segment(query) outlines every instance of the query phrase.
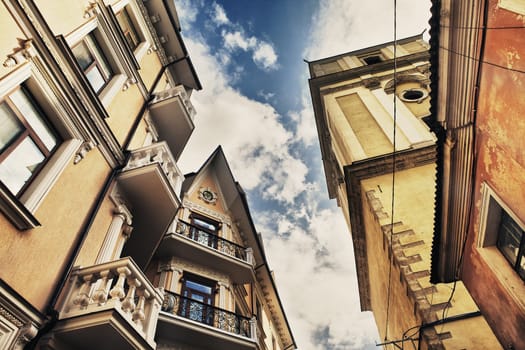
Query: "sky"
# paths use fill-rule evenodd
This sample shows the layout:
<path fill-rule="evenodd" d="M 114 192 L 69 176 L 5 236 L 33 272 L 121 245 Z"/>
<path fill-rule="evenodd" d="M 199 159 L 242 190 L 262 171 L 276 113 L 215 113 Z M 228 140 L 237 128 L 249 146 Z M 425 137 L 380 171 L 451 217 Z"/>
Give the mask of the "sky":
<path fill-rule="evenodd" d="M 186 173 L 198 170 L 218 145 L 222 146 L 235 178 L 246 191 L 255 226 L 262 235 L 269 264 L 274 273 L 280 296 L 299 350 L 378 349 L 375 344 L 380 342 L 371 313 L 360 311 L 356 274 L 350 233 L 335 201 L 328 198 L 308 85 L 308 67 L 306 62 L 394 40 L 394 0 L 175 0 L 185 43 L 203 87 L 201 91 L 193 92 L 191 100 L 197 112 L 194 131 L 178 165 Z M 428 28 L 430 0 L 397 0 L 397 39 L 415 35 Z"/>

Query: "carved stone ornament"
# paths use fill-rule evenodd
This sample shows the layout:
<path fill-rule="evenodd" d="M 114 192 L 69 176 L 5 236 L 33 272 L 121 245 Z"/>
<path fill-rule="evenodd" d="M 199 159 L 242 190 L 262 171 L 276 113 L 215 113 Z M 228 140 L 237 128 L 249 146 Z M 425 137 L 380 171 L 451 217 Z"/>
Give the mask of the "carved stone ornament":
<path fill-rule="evenodd" d="M 21 63 L 25 62 L 32 57 L 36 55 L 35 49 L 32 44 L 32 40 L 30 39 L 25 40 L 19 39 L 19 47 L 14 49 L 13 53 L 7 55 L 7 59 L 3 61 L 3 66 L 7 68 L 16 66 Z"/>
<path fill-rule="evenodd" d="M 93 142 L 89 141 L 90 142 L 84 142 L 76 154 L 74 160 L 74 164 L 78 164 L 81 160 L 85 158 L 86 154 L 94 148 L 95 148 L 95 144 Z"/>
<path fill-rule="evenodd" d="M 217 193 L 213 191 L 208 187 L 203 187 L 199 189 L 199 198 L 207 203 L 211 204 L 215 204 L 217 200 Z"/>

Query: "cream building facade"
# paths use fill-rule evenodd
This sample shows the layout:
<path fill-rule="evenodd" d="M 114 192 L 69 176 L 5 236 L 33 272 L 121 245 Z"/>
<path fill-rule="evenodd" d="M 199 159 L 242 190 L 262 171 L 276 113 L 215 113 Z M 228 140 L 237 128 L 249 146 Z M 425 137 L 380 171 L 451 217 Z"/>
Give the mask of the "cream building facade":
<path fill-rule="evenodd" d="M 173 2 L 158 0 L 58 1 L 6 0 L 0 6 L 0 212 L 0 349 L 281 349 L 296 348 L 259 238 L 252 224 L 244 195 L 232 176 L 219 148 L 191 182 L 181 173 L 177 163 L 194 128 L 195 110 L 190 100 L 191 92 L 202 88 L 182 38 L 179 19 Z"/>
<path fill-rule="evenodd" d="M 361 310 L 373 312 L 383 347 L 390 349 L 459 349 L 500 348 L 499 344 L 463 284 L 430 284 L 432 242 L 434 231 L 436 137 L 430 130 L 430 101 L 429 46 L 420 35 L 310 62 L 310 87 L 327 184 L 330 198 L 336 199 L 344 214 L 352 236 L 358 276 Z"/>

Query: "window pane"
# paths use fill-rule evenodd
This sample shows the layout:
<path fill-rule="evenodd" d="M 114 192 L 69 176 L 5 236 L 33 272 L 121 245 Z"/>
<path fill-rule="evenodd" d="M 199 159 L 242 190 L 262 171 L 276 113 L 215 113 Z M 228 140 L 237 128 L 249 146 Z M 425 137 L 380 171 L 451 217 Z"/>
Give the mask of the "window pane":
<path fill-rule="evenodd" d="M 85 40 L 94 56 L 101 73 L 105 81 L 109 81 L 110 77 L 113 75 L 112 70 L 107 58 L 102 50 L 100 45 L 97 40 L 93 32 L 86 36 Z"/>
<path fill-rule="evenodd" d="M 95 92 L 99 92 L 104 85 L 105 85 L 105 81 L 97 66 L 93 66 L 89 71 L 86 71 L 86 77 L 95 91 Z"/>
<path fill-rule="evenodd" d="M 45 145 L 48 151 L 52 151 L 54 149 L 58 142 L 57 138 L 45 121 L 41 111 L 37 108 L 34 102 L 23 90 L 19 89 L 9 96 L 10 98 L 38 136 L 38 137 Z"/>
<path fill-rule="evenodd" d="M 199 283 L 188 280 L 186 282 L 186 287 L 191 289 L 194 290 L 199 291 L 205 294 L 210 294 L 210 296 L 212 292 L 212 288 L 208 286 L 203 285 Z"/>
<path fill-rule="evenodd" d="M 196 218 L 194 218 L 193 221 L 194 224 L 199 227 L 207 229 L 211 231 L 216 231 L 216 226 L 203 220 Z"/>
<path fill-rule="evenodd" d="M 85 71 L 94 61 L 94 59 L 89 50 L 87 46 L 84 42 L 81 42 L 72 49 L 74 55 L 82 70 Z"/>
<path fill-rule="evenodd" d="M 31 177 L 38 167 L 45 159 L 45 157 L 32 140 L 27 136 L 21 143 L 0 165 L 0 180 L 8 187 L 10 191 L 16 195 Z"/>
<path fill-rule="evenodd" d="M 515 266 L 519 250 L 521 238 L 523 232 L 520 228 L 514 221 L 506 212 L 502 211 L 501 219 L 498 236 L 497 246 L 513 266 Z"/>
<path fill-rule="evenodd" d="M 138 45 L 140 41 L 135 28 L 132 22 L 126 9 L 124 9 L 117 14 L 117 19 L 120 26 L 128 44 L 133 51 Z"/>
<path fill-rule="evenodd" d="M 0 105 L 0 151 L 2 151 L 23 131 L 23 127 L 20 122 L 5 102 Z"/>

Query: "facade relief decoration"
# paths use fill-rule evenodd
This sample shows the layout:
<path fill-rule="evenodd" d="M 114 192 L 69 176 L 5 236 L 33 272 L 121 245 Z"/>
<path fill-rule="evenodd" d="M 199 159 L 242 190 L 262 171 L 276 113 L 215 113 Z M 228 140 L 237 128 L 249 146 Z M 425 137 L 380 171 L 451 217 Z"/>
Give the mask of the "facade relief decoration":
<path fill-rule="evenodd" d="M 14 49 L 13 53 L 7 55 L 7 59 L 4 60 L 3 65 L 5 68 L 13 67 L 27 61 L 28 60 L 36 55 L 36 51 L 32 44 L 32 39 L 23 40 L 25 39 L 18 39 L 19 47 Z"/>
<path fill-rule="evenodd" d="M 216 192 L 215 192 L 209 187 L 201 187 L 198 192 L 199 194 L 199 199 L 200 199 L 209 204 L 215 205 L 218 197 Z"/>
<path fill-rule="evenodd" d="M 184 199 L 182 205 L 185 208 L 205 214 L 211 217 L 211 218 L 215 218 L 222 222 L 222 223 L 227 225 L 231 227 L 231 220 L 229 216 L 210 209 L 193 202 L 189 201 L 186 199 Z"/>

